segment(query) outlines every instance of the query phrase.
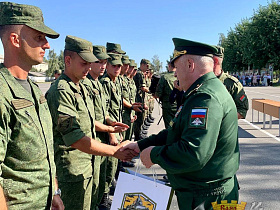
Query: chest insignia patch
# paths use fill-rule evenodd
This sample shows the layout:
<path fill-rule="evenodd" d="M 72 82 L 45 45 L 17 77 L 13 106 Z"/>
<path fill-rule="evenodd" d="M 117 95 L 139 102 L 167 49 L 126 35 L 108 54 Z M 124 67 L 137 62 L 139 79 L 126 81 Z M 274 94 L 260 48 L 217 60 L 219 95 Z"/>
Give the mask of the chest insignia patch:
<path fill-rule="evenodd" d="M 195 108 L 191 110 L 190 121 L 190 127 L 193 128 L 200 128 L 205 129 L 206 127 L 207 119 L 207 115 L 208 109 L 206 108 Z"/>

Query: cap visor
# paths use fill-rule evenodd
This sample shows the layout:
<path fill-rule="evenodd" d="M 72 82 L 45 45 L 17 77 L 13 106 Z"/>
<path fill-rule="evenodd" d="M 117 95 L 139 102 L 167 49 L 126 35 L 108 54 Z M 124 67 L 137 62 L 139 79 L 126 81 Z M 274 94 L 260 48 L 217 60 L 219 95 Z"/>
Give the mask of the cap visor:
<path fill-rule="evenodd" d="M 79 52 L 81 53 L 77 53 L 82 59 L 88 62 L 92 63 L 98 61 L 98 60 L 92 52 Z"/>
<path fill-rule="evenodd" d="M 110 59 L 110 56 L 109 56 L 105 54 L 95 54 L 96 58 L 100 60 Z"/>
<path fill-rule="evenodd" d="M 113 65 L 121 65 L 122 66 L 123 65 L 121 61 L 117 60 L 113 60 L 109 59 L 109 62 Z"/>
<path fill-rule="evenodd" d="M 46 34 L 47 37 L 54 39 L 58 38 L 60 34 L 59 34 L 41 22 L 39 23 L 33 22 L 35 23 L 28 23 L 24 25 L 26 25 L 33 29 L 34 29 L 45 34 Z"/>

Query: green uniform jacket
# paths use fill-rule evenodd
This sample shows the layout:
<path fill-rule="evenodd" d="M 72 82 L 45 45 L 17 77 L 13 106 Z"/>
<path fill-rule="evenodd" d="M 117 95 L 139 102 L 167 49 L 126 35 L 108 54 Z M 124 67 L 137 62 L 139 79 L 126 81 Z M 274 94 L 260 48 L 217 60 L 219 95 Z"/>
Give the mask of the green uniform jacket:
<path fill-rule="evenodd" d="M 4 66 L 0 63 L 0 83 L 1 87 L 0 106 L 0 160 L 1 167 L 0 170 L 0 182 L 4 190 L 5 195 L 8 201 L 9 209 L 16 209 L 20 210 L 27 209 L 50 209 L 51 200 L 54 193 L 55 168 L 53 147 L 52 124 L 51 118 L 47 102 L 44 96 L 37 85 L 28 80 L 30 84 L 33 96 L 22 87 Z"/>
<path fill-rule="evenodd" d="M 204 75 L 194 82 L 188 90 L 184 93 L 183 104 L 178 110 L 173 121 L 173 125 L 168 129 L 163 130 L 159 134 L 151 136 L 138 142 L 140 150 L 152 145 L 155 145 L 151 152 L 151 159 L 153 163 L 158 164 L 167 171 L 168 177 L 173 188 L 178 192 L 190 192 L 195 189 L 206 187 L 208 183 L 213 183 L 230 178 L 234 176 L 239 166 L 239 150 L 237 133 L 238 129 L 236 110 L 234 103 L 231 97 L 213 72 Z"/>
<path fill-rule="evenodd" d="M 101 83 L 97 80 L 95 80 L 90 76 L 92 75 L 88 74 L 86 79 L 82 80 L 81 82 L 84 84 L 88 91 L 93 102 L 94 106 L 94 108 L 95 120 L 101 122 L 102 124 L 106 124 L 106 116 L 108 115 L 108 111 L 106 109 L 106 98 L 104 90 Z M 96 132 L 96 135 L 97 139 L 104 143 L 108 143 L 108 133 L 102 132 Z"/>
<path fill-rule="evenodd" d="M 249 104 L 248 99 L 245 93 L 243 86 L 237 78 L 226 73 L 222 72 L 222 74 L 218 77 L 222 82 L 225 86 L 228 91 L 232 97 L 234 101 L 237 108 L 237 112 L 240 113 L 245 119 L 248 110 L 249 108 Z"/>
<path fill-rule="evenodd" d="M 144 103 L 145 95 L 145 91 L 144 93 L 141 89 L 141 87 L 146 87 L 146 83 L 144 75 L 142 71 L 140 70 L 142 69 L 138 69 L 136 74 L 133 79 L 134 79 L 135 84 L 137 89 L 136 100 L 136 102 Z"/>
<path fill-rule="evenodd" d="M 108 111 L 109 115 L 110 118 L 118 122 L 122 122 L 122 114 L 123 104 L 122 95 L 121 82 L 119 78 L 116 78 L 116 81 L 114 82 L 111 80 L 108 74 L 104 74 L 104 75 L 100 81 L 103 86 L 106 97 L 106 107 Z"/>
<path fill-rule="evenodd" d="M 53 122 L 53 128 L 55 156 L 55 160 L 57 171 L 57 177 L 58 181 L 67 182 L 78 182 L 91 177 L 93 172 L 92 167 L 92 155 L 80 151 L 80 150 L 72 148 L 71 145 L 86 135 L 91 138 L 95 138 L 94 123 L 94 108 L 93 103 L 86 88 L 80 83 L 78 87 L 71 81 L 72 80 L 63 73 L 54 84 L 50 88 L 46 94 L 47 99 L 51 113 Z"/>
<path fill-rule="evenodd" d="M 177 104 L 176 102 L 172 104 L 169 101 L 169 97 L 172 91 L 174 86 L 174 82 L 176 79 L 175 75 L 174 77 L 174 72 L 169 72 L 163 75 L 162 75 L 158 83 L 155 94 L 162 102 L 162 108 L 167 109 L 173 109 L 171 110 L 176 112 L 177 108 Z"/>

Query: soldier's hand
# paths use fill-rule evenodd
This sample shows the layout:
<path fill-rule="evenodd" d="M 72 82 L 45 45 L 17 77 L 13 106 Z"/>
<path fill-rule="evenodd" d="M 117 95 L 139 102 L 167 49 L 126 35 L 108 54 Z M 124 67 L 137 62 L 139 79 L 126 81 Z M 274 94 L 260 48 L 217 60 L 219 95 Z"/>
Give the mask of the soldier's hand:
<path fill-rule="evenodd" d="M 53 197 L 51 210 L 64 210 L 64 205 L 60 197 L 60 195 L 54 195 Z"/>
<path fill-rule="evenodd" d="M 144 105 L 144 109 L 147 110 L 150 108 L 145 104 Z"/>
<path fill-rule="evenodd" d="M 114 126 L 120 126 L 128 129 L 130 127 L 128 125 L 120 122 L 113 122 L 109 125 Z"/>
<path fill-rule="evenodd" d="M 113 135 L 109 135 L 109 139 L 110 145 L 116 146 L 116 144 L 117 146 L 119 142 L 118 141 L 115 135 L 116 134 L 111 134 Z"/>
<path fill-rule="evenodd" d="M 130 144 L 130 141 L 126 141 L 122 142 L 120 145 L 116 146 L 118 147 L 118 150 L 115 152 L 114 157 L 115 157 L 123 161 L 131 161 L 133 157 L 137 156 L 139 154 L 133 150 L 129 149 L 122 150 L 122 149 L 125 145 Z"/>
<path fill-rule="evenodd" d="M 141 108 L 142 106 L 142 104 L 137 102 L 132 104 L 132 109 L 137 112 L 142 112 Z"/>
<path fill-rule="evenodd" d="M 140 152 L 139 146 L 138 146 L 137 142 L 124 141 L 126 142 L 123 142 L 127 144 L 123 144 L 123 147 L 119 150 L 123 151 L 127 149 L 135 151 L 137 154 Z"/>
<path fill-rule="evenodd" d="M 113 129 L 114 129 L 112 133 L 119 133 L 127 130 L 127 127 L 119 126 L 114 126 Z"/>

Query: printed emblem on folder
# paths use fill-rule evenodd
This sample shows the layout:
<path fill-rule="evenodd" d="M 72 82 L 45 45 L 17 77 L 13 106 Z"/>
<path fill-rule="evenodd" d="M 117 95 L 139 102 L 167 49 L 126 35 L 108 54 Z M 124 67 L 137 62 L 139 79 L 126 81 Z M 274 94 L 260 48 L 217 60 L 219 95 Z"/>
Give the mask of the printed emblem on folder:
<path fill-rule="evenodd" d="M 132 210 L 136 209 L 136 210 L 140 209 L 147 210 L 155 210 L 156 208 L 156 203 L 145 195 L 146 194 L 140 193 L 125 193 L 123 199 L 122 205 L 120 209 L 119 207 L 119 210 Z"/>

